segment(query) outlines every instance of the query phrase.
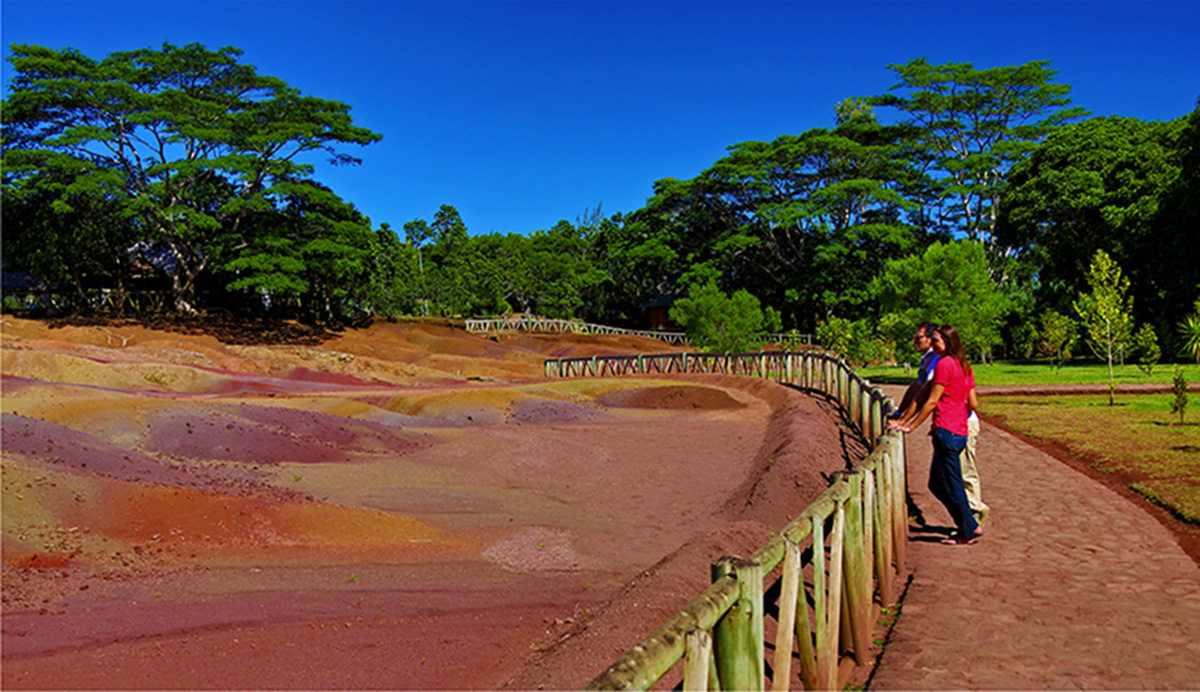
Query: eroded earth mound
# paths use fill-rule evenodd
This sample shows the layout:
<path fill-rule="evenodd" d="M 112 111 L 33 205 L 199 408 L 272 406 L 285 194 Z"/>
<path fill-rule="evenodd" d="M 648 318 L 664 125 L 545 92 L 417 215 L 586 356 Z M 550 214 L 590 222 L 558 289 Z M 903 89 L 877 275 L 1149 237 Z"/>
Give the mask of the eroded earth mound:
<path fill-rule="evenodd" d="M 158 329 L 131 323 L 56 325 L 4 317 L 2 327 L 3 688 L 387 688 L 391 689 L 578 688 L 704 588 L 711 559 L 753 550 L 826 487 L 826 475 L 844 466 L 844 441 L 827 408 L 798 392 L 752 378 L 709 376 L 544 380 L 543 358 L 678 351 L 675 347 L 639 337 L 532 335 L 487 339 L 443 323 L 386 322 L 316 337 L 241 345 L 230 334 Z"/>

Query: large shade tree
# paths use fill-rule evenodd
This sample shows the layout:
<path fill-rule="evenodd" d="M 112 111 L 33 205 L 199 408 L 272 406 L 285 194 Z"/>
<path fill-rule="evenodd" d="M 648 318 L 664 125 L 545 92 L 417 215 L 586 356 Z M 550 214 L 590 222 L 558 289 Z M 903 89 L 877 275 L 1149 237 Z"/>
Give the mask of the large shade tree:
<path fill-rule="evenodd" d="M 860 102 L 840 105 L 838 127 L 813 129 L 798 135 L 783 135 L 769 142 L 752 141 L 730 146 L 728 154 L 691 181 L 659 180 L 647 207 L 629 217 L 624 231 L 629 236 L 644 228 L 644 240 L 629 253 L 643 265 L 665 273 L 645 276 L 650 287 L 675 273 L 686 283 L 703 283 L 709 275 L 719 276 L 721 289 L 751 288 L 771 304 L 781 308 L 789 324 L 813 324 L 832 313 L 856 311 L 871 298 L 863 288 L 888 259 L 899 257 L 917 245 L 916 227 L 906 220 L 911 207 L 906 190 L 916 181 L 905 159 L 905 128 L 879 126 L 870 109 Z"/>
<path fill-rule="evenodd" d="M 970 63 L 932 64 L 920 57 L 902 65 L 889 65 L 899 79 L 886 94 L 868 99 L 874 105 L 897 109 L 918 135 L 921 168 L 931 175 L 932 185 L 926 192 L 924 221 L 927 226 L 963 234 L 995 251 L 994 228 L 1000 209 L 1004 175 L 1015 162 L 1021 160 L 1053 128 L 1087 113 L 1082 108 L 1070 106 L 1070 85 L 1053 83 L 1057 72 L 1049 67 L 1049 61 L 1035 61 L 1020 65 L 979 69 Z"/>
<path fill-rule="evenodd" d="M 1130 268 L 1129 276 L 1143 319 L 1167 325 L 1178 313 L 1171 308 L 1188 305 L 1196 279 L 1182 285 L 1187 295 L 1180 295 L 1180 277 L 1197 277 L 1195 253 L 1181 252 L 1189 243 L 1195 248 L 1196 231 L 1181 224 L 1159 224 L 1166 194 L 1180 177 L 1180 164 L 1175 150 L 1186 119 L 1169 122 L 1146 122 L 1132 118 L 1104 117 L 1064 126 L 1047 137 L 1026 160 L 1012 168 L 1004 208 L 997 229 L 998 236 L 1037 269 L 1042 300 L 1056 310 L 1066 310 L 1082 288 L 1096 251 L 1105 250 L 1117 263 Z"/>
<path fill-rule="evenodd" d="M 242 222 L 252 213 L 274 210 L 279 199 L 324 193 L 313 186 L 310 154 L 327 154 L 336 165 L 358 161 L 340 150 L 342 144 L 364 145 L 381 139 L 378 134 L 354 125 L 347 104 L 303 95 L 277 78 L 259 75 L 253 66 L 240 63 L 241 51 L 228 47 L 213 51 L 198 44 L 178 46 L 167 43 L 160 48 L 114 53 L 98 61 L 70 48 L 59 50 L 31 45 L 11 46 L 13 75 L 3 107 L 4 195 L 30 195 L 52 181 L 60 187 L 50 191 L 64 200 L 87 198 L 117 201 L 134 224 L 143 241 L 167 249 L 175 261 L 170 269 L 175 307 L 182 312 L 194 310 L 196 279 L 207 269 L 227 259 L 242 245 Z"/>

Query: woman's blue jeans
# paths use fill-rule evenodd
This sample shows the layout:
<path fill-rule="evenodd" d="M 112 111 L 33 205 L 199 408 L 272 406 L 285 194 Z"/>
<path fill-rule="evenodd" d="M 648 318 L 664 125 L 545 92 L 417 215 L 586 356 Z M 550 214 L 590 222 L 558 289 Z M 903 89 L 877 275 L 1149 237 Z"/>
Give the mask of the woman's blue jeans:
<path fill-rule="evenodd" d="M 958 528 L 960 536 L 969 539 L 974 537 L 978 525 L 974 518 L 970 508 L 961 474 L 961 455 L 966 446 L 967 437 L 942 428 L 935 428 L 932 433 L 933 453 L 928 487 L 934 495 L 946 508 Z"/>

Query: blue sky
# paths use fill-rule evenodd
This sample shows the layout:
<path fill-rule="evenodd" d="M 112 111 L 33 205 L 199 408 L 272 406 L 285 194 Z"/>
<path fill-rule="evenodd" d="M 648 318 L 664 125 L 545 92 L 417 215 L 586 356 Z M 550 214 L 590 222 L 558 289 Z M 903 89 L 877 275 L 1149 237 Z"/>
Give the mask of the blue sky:
<path fill-rule="evenodd" d="M 1119 115 L 1151 120 L 1178 118 L 1194 109 L 1200 94 L 1200 2 L 739 2 L 491 2 L 360 0 L 120 0 L 4 0 L 0 5 L 0 37 L 7 60 L 11 43 L 77 48 L 95 59 L 120 50 L 199 42 L 211 48 L 235 45 L 261 73 L 278 77 L 308 94 L 351 104 L 356 122 L 383 135 L 383 142 L 348 151 L 364 160 L 355 168 L 319 167 L 316 176 L 378 223 L 389 222 L 395 229 L 416 218 L 430 219 L 441 204 L 455 205 L 471 232 L 532 233 L 601 205 L 605 214 L 642 207 L 656 179 L 693 177 L 721 157 L 729 145 L 832 125 L 834 104 L 845 97 L 881 94 L 896 81 L 886 66 L 925 56 L 932 63 L 969 62 L 980 68 L 1050 59 L 1059 83 L 1071 84 L 1074 102 L 1099 115 Z M 6 85 L 12 71 L 6 60 L 2 70 Z"/>

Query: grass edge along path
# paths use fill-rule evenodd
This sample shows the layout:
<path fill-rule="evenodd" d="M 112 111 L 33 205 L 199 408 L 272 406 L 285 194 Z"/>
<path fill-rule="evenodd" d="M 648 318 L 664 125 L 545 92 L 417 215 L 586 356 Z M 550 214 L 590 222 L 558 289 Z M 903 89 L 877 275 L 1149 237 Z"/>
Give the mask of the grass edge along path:
<path fill-rule="evenodd" d="M 971 363 L 978 386 L 1035 387 L 1069 385 L 1108 386 L 1107 366 L 1103 363 L 1083 361 L 1073 362 L 1054 369 L 1044 362 L 1032 361 L 999 361 L 992 363 Z M 1114 365 L 1114 380 L 1118 388 L 1127 385 L 1163 384 L 1169 387 L 1173 379 L 1176 363 L 1158 363 L 1149 376 L 1130 361 L 1123 365 Z M 907 384 L 915 377 L 915 367 L 900 365 L 857 366 L 856 372 L 874 383 Z M 1180 364 L 1183 369 L 1185 379 L 1191 383 L 1200 382 L 1200 364 Z"/>

